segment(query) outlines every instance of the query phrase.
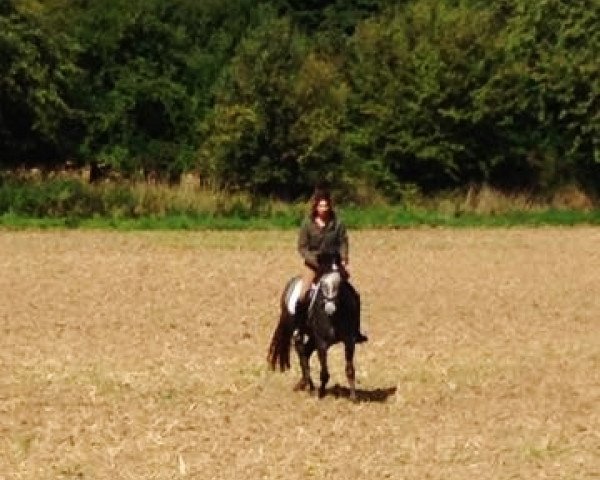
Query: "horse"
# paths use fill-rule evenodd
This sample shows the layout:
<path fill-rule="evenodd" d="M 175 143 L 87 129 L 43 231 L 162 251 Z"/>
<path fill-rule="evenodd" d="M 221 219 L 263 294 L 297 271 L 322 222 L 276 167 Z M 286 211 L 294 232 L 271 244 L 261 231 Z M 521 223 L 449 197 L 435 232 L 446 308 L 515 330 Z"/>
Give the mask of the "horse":
<path fill-rule="evenodd" d="M 313 287 L 310 302 L 305 312 L 294 312 L 296 300 L 301 287 L 302 278 L 298 276 L 292 278 L 287 282 L 280 299 L 280 319 L 271 339 L 267 359 L 272 370 L 279 368 L 282 372 L 290 368 L 290 353 L 292 338 L 299 360 L 302 376 L 294 388 L 295 391 L 307 390 L 314 391 L 315 387 L 310 375 L 309 359 L 316 349 L 320 365 L 320 384 L 318 392 L 319 399 L 326 395 L 326 386 L 330 377 L 327 360 L 327 350 L 335 344 L 343 341 L 346 361 L 345 371 L 349 386 L 351 400 L 356 401 L 354 355 L 360 323 L 360 295 L 342 274 L 335 260 L 327 261 L 321 260 L 320 277 Z"/>

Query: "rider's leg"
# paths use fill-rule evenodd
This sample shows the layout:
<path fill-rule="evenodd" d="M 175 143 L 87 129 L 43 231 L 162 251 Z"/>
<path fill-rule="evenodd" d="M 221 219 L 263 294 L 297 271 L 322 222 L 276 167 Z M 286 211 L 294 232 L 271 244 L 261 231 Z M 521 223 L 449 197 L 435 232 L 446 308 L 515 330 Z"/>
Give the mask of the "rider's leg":
<path fill-rule="evenodd" d="M 301 275 L 302 281 L 302 287 L 298 301 L 297 306 L 297 312 L 302 313 L 306 312 L 308 305 L 308 293 L 311 287 L 317 276 L 317 272 L 313 268 L 306 264 L 305 265 Z"/>
<path fill-rule="evenodd" d="M 358 314 L 358 318 L 356 327 L 355 338 L 356 343 L 363 343 L 367 341 L 368 337 L 361 332 L 360 320 L 361 318 L 361 300 L 359 294 L 353 286 L 353 285 L 348 282 L 345 284 L 349 287 L 351 294 L 354 298 L 356 302 L 356 306 Z"/>
<path fill-rule="evenodd" d="M 368 341 L 368 337 L 361 332 L 361 328 L 360 321 L 361 318 L 360 313 L 360 295 L 359 297 L 357 293 L 359 313 L 357 324 L 356 339 L 356 343 L 363 343 L 367 341 Z"/>

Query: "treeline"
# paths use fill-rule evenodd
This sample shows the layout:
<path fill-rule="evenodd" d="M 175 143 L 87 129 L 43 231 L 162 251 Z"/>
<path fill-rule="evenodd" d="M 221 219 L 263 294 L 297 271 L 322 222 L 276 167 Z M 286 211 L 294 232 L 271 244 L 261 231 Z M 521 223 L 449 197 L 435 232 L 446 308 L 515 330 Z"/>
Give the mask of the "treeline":
<path fill-rule="evenodd" d="M 600 191 L 600 3 L 596 0 L 400 0 L 269 0 L 101 0 L 0 0 L 0 168 L 6 170 L 28 165 L 51 169 L 67 162 L 106 166 L 130 178 L 151 172 L 165 179 L 176 179 L 184 172 L 196 171 L 202 181 L 216 187 L 284 198 L 303 196 L 319 180 L 331 180 L 349 199 L 376 194 L 396 200 L 406 191 L 434 192 L 484 184 L 507 191 L 546 193 L 570 183 L 597 195 Z"/>

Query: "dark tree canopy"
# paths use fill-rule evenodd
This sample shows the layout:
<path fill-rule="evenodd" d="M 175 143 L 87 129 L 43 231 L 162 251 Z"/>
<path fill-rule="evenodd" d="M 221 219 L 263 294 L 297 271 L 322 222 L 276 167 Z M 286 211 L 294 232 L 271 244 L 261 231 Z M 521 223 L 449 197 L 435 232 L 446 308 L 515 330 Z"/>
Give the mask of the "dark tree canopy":
<path fill-rule="evenodd" d="M 307 193 L 318 178 L 332 181 L 349 194 L 362 187 L 374 189 L 396 199 L 408 185 L 428 193 L 483 182 L 508 190 L 546 191 L 572 182 L 597 193 L 600 189 L 600 61 L 600 4 L 593 0 L 502 1 L 462 0 L 308 0 L 231 0 L 175 0 L 75 0 L 0 0 L 0 169 L 24 165 L 52 166 L 67 161 L 104 164 L 129 176 L 151 171 L 170 179 L 194 169 L 208 182 L 225 188 L 290 198 Z"/>

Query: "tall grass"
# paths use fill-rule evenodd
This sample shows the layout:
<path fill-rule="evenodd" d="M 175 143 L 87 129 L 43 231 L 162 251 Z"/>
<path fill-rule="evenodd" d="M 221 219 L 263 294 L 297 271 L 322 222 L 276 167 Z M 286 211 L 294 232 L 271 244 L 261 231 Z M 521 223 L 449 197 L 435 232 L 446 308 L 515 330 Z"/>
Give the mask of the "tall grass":
<path fill-rule="evenodd" d="M 246 194 L 230 194 L 214 189 L 205 189 L 137 182 L 133 183 L 111 183 L 89 184 L 77 179 L 70 178 L 64 179 L 59 178 L 43 181 L 6 180 L 0 184 L 0 214 L 8 213 L 21 216 L 54 218 L 69 216 L 84 218 L 99 216 L 106 216 L 116 218 L 138 218 L 146 216 L 199 215 L 251 217 L 273 210 L 275 202 L 259 201 Z"/>
<path fill-rule="evenodd" d="M 190 229 L 207 228 L 224 229 L 261 228 L 295 228 L 306 213 L 307 205 L 301 202 L 288 203 L 272 199 L 257 198 L 245 193 L 229 193 L 221 190 L 186 184 L 179 185 L 155 184 L 140 182 L 119 182 L 91 184 L 76 178 L 57 178 L 43 180 L 5 178 L 0 180 L 0 225 L 17 228 L 32 227 L 81 227 L 135 229 Z M 339 208 L 346 223 L 353 228 L 407 227 L 420 225 L 443 226 L 571 225 L 581 223 L 600 224 L 600 213 L 595 202 L 576 187 L 567 187 L 546 198 L 534 198 L 527 194 L 510 195 L 486 187 L 465 192 L 452 192 L 432 198 L 415 195 L 398 204 L 386 204 L 379 198 L 370 205 L 367 199 L 362 205 L 341 204 Z"/>

